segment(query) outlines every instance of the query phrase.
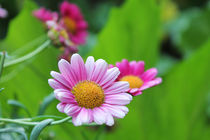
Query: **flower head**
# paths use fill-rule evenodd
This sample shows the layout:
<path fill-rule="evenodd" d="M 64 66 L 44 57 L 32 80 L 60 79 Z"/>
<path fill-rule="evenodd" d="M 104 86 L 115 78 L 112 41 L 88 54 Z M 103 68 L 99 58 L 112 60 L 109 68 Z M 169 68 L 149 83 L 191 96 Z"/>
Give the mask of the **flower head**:
<path fill-rule="evenodd" d="M 69 54 L 70 55 L 75 52 L 77 46 L 85 43 L 87 35 L 87 29 L 88 25 L 86 21 L 84 19 L 77 5 L 65 1 L 61 4 L 60 9 L 60 14 L 56 12 L 52 12 L 43 8 L 37 9 L 39 10 L 34 11 L 34 16 L 38 18 L 40 20 L 45 24 L 47 25 L 48 29 L 48 36 L 53 40 L 54 44 L 59 45 L 69 49 L 63 49 L 65 50 L 64 55 L 68 54 L 65 52 L 69 52 Z M 73 49 L 72 53 L 68 51 Z"/>
<path fill-rule="evenodd" d="M 68 33 L 70 38 L 71 38 L 72 42 L 74 42 L 76 44 L 84 44 L 87 35 L 87 31 L 86 31 L 88 26 L 87 22 L 84 19 L 82 15 L 78 6 L 74 4 L 69 3 L 66 1 L 64 1 L 61 5 L 60 7 L 61 19 L 60 21 L 63 26 L 64 26 Z"/>
<path fill-rule="evenodd" d="M 137 61 L 127 62 L 129 61 L 125 59 L 121 61 L 123 62 L 118 62 L 116 63 L 116 67 L 118 67 L 120 71 L 120 74 L 118 78 L 117 77 L 117 81 L 125 81 L 129 82 L 130 87 L 131 88 L 127 91 L 134 96 L 136 96 L 143 93 L 142 92 L 142 91 L 148 88 L 152 87 L 161 83 L 162 81 L 162 79 L 160 77 L 156 78 L 156 76 L 158 72 L 156 68 L 152 68 L 146 71 L 144 71 L 144 62 L 142 61 L 135 62 Z M 111 67 L 113 67 L 112 65 Z"/>
<path fill-rule="evenodd" d="M 72 117 L 73 124 L 77 126 L 88 123 L 95 122 L 98 124 L 102 124 L 113 125 L 114 121 L 113 117 L 120 118 L 124 117 L 128 111 L 128 109 L 125 105 L 129 104 L 132 99 L 132 96 L 125 92 L 130 88 L 128 82 L 124 82 L 122 81 L 116 82 L 117 77 L 120 73 L 117 67 L 115 67 L 108 69 L 108 64 L 104 60 L 100 59 L 95 62 L 93 57 L 88 57 L 85 63 L 79 54 L 74 54 L 71 59 L 71 63 L 70 63 L 63 59 L 59 61 L 58 65 L 60 73 L 52 71 L 51 74 L 54 79 L 49 79 L 49 84 L 54 90 L 55 96 L 60 102 L 57 106 L 58 110 Z"/>

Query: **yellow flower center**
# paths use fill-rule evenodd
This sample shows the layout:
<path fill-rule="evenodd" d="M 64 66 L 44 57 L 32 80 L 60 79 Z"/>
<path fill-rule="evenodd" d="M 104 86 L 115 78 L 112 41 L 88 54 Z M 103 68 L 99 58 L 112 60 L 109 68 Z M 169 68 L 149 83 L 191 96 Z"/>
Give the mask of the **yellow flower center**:
<path fill-rule="evenodd" d="M 143 80 L 140 78 L 136 76 L 130 75 L 126 76 L 125 76 L 120 79 L 120 81 L 127 81 L 129 84 L 131 89 L 132 88 L 140 88 L 143 84 Z"/>
<path fill-rule="evenodd" d="M 80 107 L 83 107 L 93 109 L 93 108 L 101 106 L 102 103 L 103 105 L 104 99 L 104 92 L 102 88 L 99 85 L 94 82 L 90 81 L 84 81 L 79 83 L 75 86 L 74 86 L 71 92 L 74 94 L 75 98 L 75 99 Z"/>
<path fill-rule="evenodd" d="M 70 18 L 68 17 L 64 17 L 64 19 L 63 20 L 66 27 L 68 31 L 70 31 L 73 35 L 76 31 L 76 22 Z"/>

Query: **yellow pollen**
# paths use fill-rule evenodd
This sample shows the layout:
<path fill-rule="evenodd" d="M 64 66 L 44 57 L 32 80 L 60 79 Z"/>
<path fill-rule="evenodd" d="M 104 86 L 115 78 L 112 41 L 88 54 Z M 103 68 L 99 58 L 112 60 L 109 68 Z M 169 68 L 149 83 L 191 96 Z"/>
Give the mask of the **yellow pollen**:
<path fill-rule="evenodd" d="M 73 35 L 76 31 L 76 22 L 70 18 L 68 17 L 64 17 L 64 19 L 63 20 L 66 27 L 68 31 L 70 31 Z"/>
<path fill-rule="evenodd" d="M 80 107 L 83 107 L 93 109 L 93 108 L 101 106 L 102 103 L 103 105 L 104 99 L 104 92 L 102 88 L 99 85 L 94 82 L 90 81 L 84 81 L 79 83 L 75 86 L 74 86 L 71 92 L 74 94 L 75 98 L 75 99 Z"/>
<path fill-rule="evenodd" d="M 61 36 L 65 38 L 66 39 L 68 39 L 68 35 L 66 31 L 65 30 L 61 30 L 60 32 Z"/>
<path fill-rule="evenodd" d="M 132 88 L 140 88 L 143 84 L 143 80 L 140 78 L 136 76 L 130 75 L 126 76 L 125 76 L 120 79 L 120 81 L 127 81 L 129 84 L 131 89 Z"/>

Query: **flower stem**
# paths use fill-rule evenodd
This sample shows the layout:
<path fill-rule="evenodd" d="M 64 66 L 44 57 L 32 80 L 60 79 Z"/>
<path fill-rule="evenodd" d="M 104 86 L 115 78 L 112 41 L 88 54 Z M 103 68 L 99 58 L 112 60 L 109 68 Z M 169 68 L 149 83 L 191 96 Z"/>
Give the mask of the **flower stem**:
<path fill-rule="evenodd" d="M 51 124 L 51 125 L 55 125 L 69 121 L 71 118 L 72 117 L 67 117 L 65 118 L 57 121 L 53 121 Z"/>
<path fill-rule="evenodd" d="M 3 69 L 3 67 L 5 59 L 5 52 L 2 52 L 2 55 L 0 61 L 0 77 L 1 77 Z"/>
<path fill-rule="evenodd" d="M 45 41 L 42 45 L 32 52 L 26 55 L 16 59 L 8 62 L 4 64 L 4 67 L 6 67 L 19 63 L 29 59 L 34 56 L 41 52 L 42 51 L 46 48 L 48 47 L 48 46 L 51 42 L 52 41 L 49 40 Z"/>
<path fill-rule="evenodd" d="M 39 124 L 39 122 L 26 122 L 18 120 L 12 119 L 0 118 L 0 122 L 13 123 L 22 125 L 26 125 L 33 126 Z"/>

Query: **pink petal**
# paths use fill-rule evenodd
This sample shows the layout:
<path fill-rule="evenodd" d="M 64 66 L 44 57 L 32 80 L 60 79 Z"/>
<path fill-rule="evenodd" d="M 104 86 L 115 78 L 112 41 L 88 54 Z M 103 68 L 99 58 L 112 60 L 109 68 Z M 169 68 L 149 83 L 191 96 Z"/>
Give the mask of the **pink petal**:
<path fill-rule="evenodd" d="M 109 86 L 116 80 L 120 73 L 119 69 L 116 67 L 108 69 L 102 80 L 101 80 L 99 84 L 104 88 L 107 88 Z"/>
<path fill-rule="evenodd" d="M 81 116 L 81 111 L 79 111 L 78 114 L 72 117 L 72 121 L 75 126 L 79 126 L 82 125 Z"/>
<path fill-rule="evenodd" d="M 64 85 L 57 81 L 53 79 L 48 79 L 48 82 L 50 86 L 54 89 L 68 89 L 68 88 L 64 86 Z"/>
<path fill-rule="evenodd" d="M 95 62 L 95 67 L 93 75 L 91 79 L 91 80 L 96 82 L 97 83 L 102 79 L 106 72 L 108 67 L 108 65 L 104 60 L 100 59 Z"/>
<path fill-rule="evenodd" d="M 74 86 L 73 84 L 68 82 L 60 73 L 54 71 L 50 71 L 52 72 L 50 73 L 53 78 L 54 78 L 61 83 L 70 89 Z"/>
<path fill-rule="evenodd" d="M 106 122 L 106 118 L 107 114 L 101 109 L 97 107 L 98 108 L 94 108 L 93 111 L 93 116 L 94 120 L 97 124 L 101 124 L 100 125 L 105 123 Z"/>
<path fill-rule="evenodd" d="M 71 65 L 73 69 L 76 74 L 78 80 L 81 81 L 86 80 L 87 78 L 87 76 L 84 62 L 82 58 L 79 54 L 73 54 L 71 58 Z"/>
<path fill-rule="evenodd" d="M 124 59 L 123 58 L 122 62 L 117 62 L 116 65 L 119 69 L 121 73 L 121 75 L 125 75 L 129 74 L 129 64 L 128 60 Z"/>
<path fill-rule="evenodd" d="M 105 103 L 117 105 L 125 105 L 129 104 L 132 99 L 132 96 L 126 93 L 120 93 L 122 94 L 107 95 L 105 98 Z"/>
<path fill-rule="evenodd" d="M 67 60 L 62 59 L 58 62 L 58 66 L 61 73 L 66 80 L 70 83 L 72 83 L 72 85 L 74 85 L 78 83 L 80 81 L 77 80 L 75 75 L 76 75 L 73 70 L 73 69 L 69 63 L 70 62 L 65 61 Z"/>
<path fill-rule="evenodd" d="M 81 110 L 80 115 L 81 115 L 81 119 L 80 119 L 82 123 L 86 123 L 85 124 L 89 123 L 91 118 L 90 117 L 89 113 L 89 109 L 87 109 L 83 107 Z"/>
<path fill-rule="evenodd" d="M 106 89 L 104 90 L 105 92 L 105 94 L 115 94 L 116 93 L 128 91 L 129 87 L 129 83 L 124 81 L 118 81 L 120 82 L 116 82 Z"/>
<path fill-rule="evenodd" d="M 94 58 L 91 56 L 89 56 L 86 61 L 85 65 L 87 73 L 87 80 L 90 80 L 92 77 L 95 67 Z"/>
<path fill-rule="evenodd" d="M 103 104 L 102 106 L 108 110 L 113 116 L 119 118 L 123 118 L 125 116 L 125 112 L 121 110 L 121 109 L 116 106 L 107 104 Z"/>
<path fill-rule="evenodd" d="M 131 74 L 139 76 L 140 75 L 144 72 L 144 61 L 140 61 L 138 62 L 134 64 L 135 63 L 130 63 L 130 67 L 132 67 L 129 69 L 132 69 L 132 73 Z"/>
<path fill-rule="evenodd" d="M 78 106 L 73 104 L 67 104 L 64 109 L 64 111 L 67 115 L 72 116 L 78 115 L 77 114 L 81 109 L 82 108 Z"/>
<path fill-rule="evenodd" d="M 148 70 L 141 75 L 141 78 L 144 82 L 147 81 L 153 80 L 156 76 L 158 72 L 156 68 L 152 68 Z"/>
<path fill-rule="evenodd" d="M 57 108 L 60 112 L 64 113 L 64 109 L 66 105 L 66 103 L 59 103 L 58 105 L 57 103 Z"/>
<path fill-rule="evenodd" d="M 54 92 L 56 98 L 62 102 L 65 103 L 76 103 L 75 98 L 74 100 L 74 95 L 70 93 L 70 91 L 63 89 L 56 89 Z"/>
<path fill-rule="evenodd" d="M 157 78 L 153 80 L 148 82 L 147 83 L 146 81 L 140 89 L 141 91 L 154 86 L 160 84 L 162 82 L 162 78 Z"/>

